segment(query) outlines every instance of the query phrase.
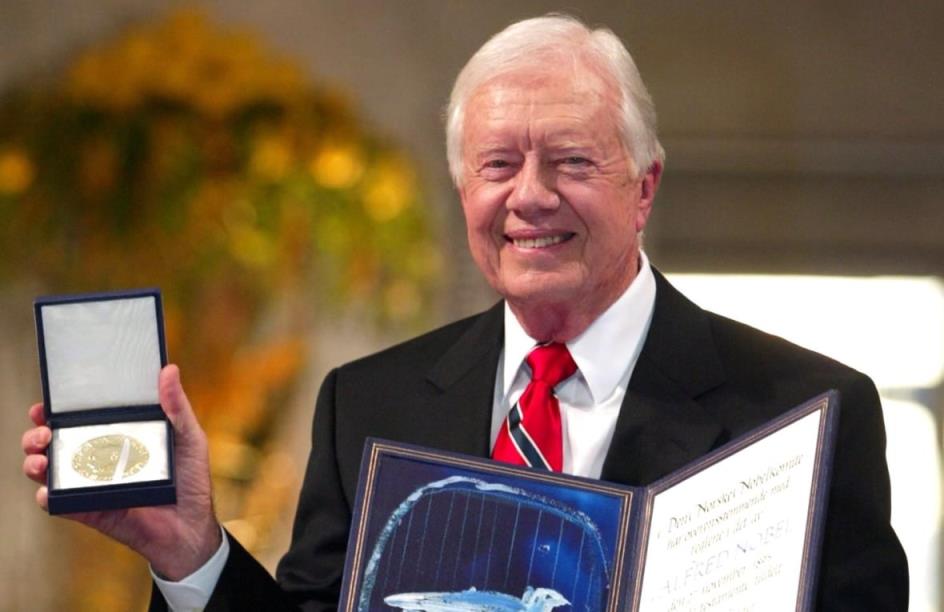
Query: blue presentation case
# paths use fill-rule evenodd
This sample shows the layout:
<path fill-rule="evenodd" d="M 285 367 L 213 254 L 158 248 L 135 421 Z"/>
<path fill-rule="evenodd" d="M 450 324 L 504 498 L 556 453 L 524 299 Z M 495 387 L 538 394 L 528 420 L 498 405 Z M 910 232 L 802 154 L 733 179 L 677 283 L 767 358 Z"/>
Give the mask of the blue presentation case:
<path fill-rule="evenodd" d="M 47 453 L 48 512 L 53 515 L 144 506 L 171 504 L 176 502 L 173 429 L 157 400 L 158 372 L 167 362 L 161 293 L 154 288 L 121 291 L 38 297 L 34 302 L 34 310 L 45 419 L 53 434 Z M 134 478 L 124 478 L 124 469 L 117 479 L 97 476 L 86 481 L 75 474 L 78 450 L 68 457 L 66 440 L 81 440 L 84 432 L 112 432 L 107 435 L 89 436 L 89 441 L 77 448 L 85 450 L 84 461 L 94 464 L 116 452 L 113 448 L 96 452 L 95 439 L 105 443 L 135 439 L 126 434 L 127 430 L 154 433 L 149 444 L 133 443 L 146 450 L 143 473 Z M 81 403 L 69 398 L 69 389 L 85 383 L 84 377 L 97 380 L 99 385 L 119 387 L 126 384 L 125 375 L 141 378 L 143 369 L 146 401 L 103 401 L 100 406 L 87 389 Z M 110 312 L 127 312 L 128 305 L 133 305 L 139 319 L 146 322 L 116 334 L 110 326 L 122 324 Z M 57 354 L 65 335 L 67 346 L 74 347 L 75 356 Z M 127 465 L 129 442 L 125 442 L 117 466 Z M 112 355 L 113 348 L 134 352 L 134 359 L 124 360 L 124 354 Z M 68 486 L 55 484 L 66 480 L 66 475 L 71 479 Z M 95 355 L 109 357 L 104 364 Z M 120 346 L 111 346 L 117 336 Z M 149 463 L 160 469 L 147 469 Z"/>

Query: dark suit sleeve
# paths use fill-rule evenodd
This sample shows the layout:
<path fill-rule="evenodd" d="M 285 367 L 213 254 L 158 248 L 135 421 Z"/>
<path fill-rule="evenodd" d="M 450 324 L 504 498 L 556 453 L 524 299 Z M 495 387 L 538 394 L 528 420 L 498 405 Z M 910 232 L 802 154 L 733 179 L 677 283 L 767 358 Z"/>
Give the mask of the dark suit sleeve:
<path fill-rule="evenodd" d="M 858 374 L 840 389 L 840 423 L 824 538 L 818 592 L 818 610 L 825 612 L 857 611 L 905 612 L 908 608 L 908 568 L 902 548 L 890 525 L 890 487 L 885 454 L 885 433 L 879 397 L 873 384 L 867 377 Z"/>
<path fill-rule="evenodd" d="M 315 411 L 312 445 L 294 524 L 291 548 L 281 561 L 277 570 L 278 582 L 230 535 L 231 550 L 218 583 L 206 608 L 206 612 L 243 611 L 298 611 L 313 612 L 337 609 L 350 519 L 350 507 L 343 495 L 335 452 L 335 395 L 337 370 L 328 375 L 320 391 Z M 158 588 L 154 585 L 149 612 L 164 612 L 167 607 Z"/>
<path fill-rule="evenodd" d="M 287 597 L 268 573 L 240 544 L 232 535 L 228 534 L 230 549 L 228 558 L 212 596 L 204 612 L 232 612 L 295 611 L 300 610 Z M 149 612 L 166 612 L 168 607 L 158 588 L 153 585 Z"/>
<path fill-rule="evenodd" d="M 351 517 L 350 503 L 345 496 L 337 456 L 337 389 L 338 371 L 334 370 L 328 375 L 320 391 L 315 411 L 311 452 L 296 513 L 290 550 L 281 560 L 276 575 L 283 589 L 307 612 L 337 609 Z"/>

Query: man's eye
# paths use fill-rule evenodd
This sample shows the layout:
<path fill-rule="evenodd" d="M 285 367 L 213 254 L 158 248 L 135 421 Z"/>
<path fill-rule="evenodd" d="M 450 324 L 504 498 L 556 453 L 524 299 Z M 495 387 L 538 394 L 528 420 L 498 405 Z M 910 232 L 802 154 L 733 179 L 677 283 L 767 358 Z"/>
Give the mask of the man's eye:
<path fill-rule="evenodd" d="M 590 163 L 590 162 L 587 158 L 579 156 L 568 156 L 561 160 L 562 163 L 568 165 L 586 165 Z"/>
<path fill-rule="evenodd" d="M 483 167 L 490 168 L 505 168 L 509 166 L 509 164 L 506 160 L 498 159 L 490 160 L 485 163 Z"/>

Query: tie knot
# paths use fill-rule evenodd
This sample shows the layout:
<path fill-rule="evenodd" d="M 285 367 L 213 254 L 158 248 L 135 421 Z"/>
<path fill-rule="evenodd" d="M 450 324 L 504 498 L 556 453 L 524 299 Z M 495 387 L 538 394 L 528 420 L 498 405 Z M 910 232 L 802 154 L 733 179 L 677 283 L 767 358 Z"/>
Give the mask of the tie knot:
<path fill-rule="evenodd" d="M 570 376 L 576 371 L 577 367 L 566 346 L 559 343 L 549 343 L 537 347 L 531 351 L 526 360 L 532 372 L 532 380 L 542 381 L 552 388 Z"/>

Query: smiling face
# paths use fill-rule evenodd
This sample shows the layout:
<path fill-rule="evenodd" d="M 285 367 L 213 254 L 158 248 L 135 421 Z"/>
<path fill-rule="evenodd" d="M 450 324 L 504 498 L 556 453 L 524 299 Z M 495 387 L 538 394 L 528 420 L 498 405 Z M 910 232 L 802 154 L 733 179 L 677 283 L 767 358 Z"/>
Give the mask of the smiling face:
<path fill-rule="evenodd" d="M 567 340 L 579 334 L 621 295 L 635 277 L 638 264 L 638 234 L 645 227 L 662 166 L 657 163 L 645 173 L 637 173 L 621 141 L 617 121 L 618 93 L 585 68 L 578 70 L 522 70 L 487 82 L 472 95 L 466 106 L 462 153 L 464 175 L 460 189 L 472 256 L 488 281 L 505 299 L 531 336 L 541 340 Z"/>

